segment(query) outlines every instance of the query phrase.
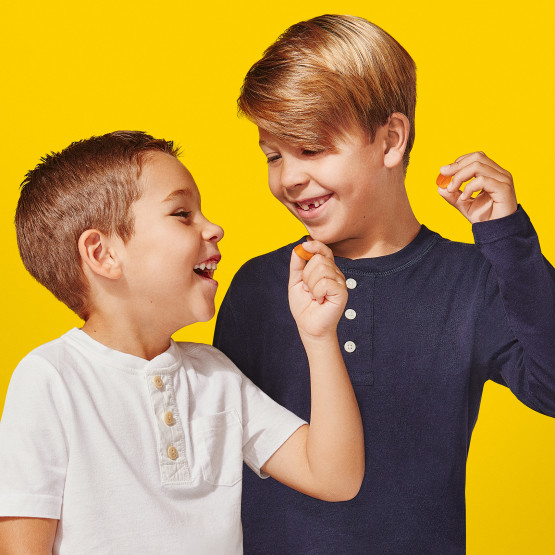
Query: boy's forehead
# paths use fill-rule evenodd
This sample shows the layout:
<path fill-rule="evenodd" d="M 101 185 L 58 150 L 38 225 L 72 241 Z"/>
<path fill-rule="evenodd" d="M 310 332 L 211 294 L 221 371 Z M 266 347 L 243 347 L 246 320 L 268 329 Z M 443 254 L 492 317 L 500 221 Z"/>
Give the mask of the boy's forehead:
<path fill-rule="evenodd" d="M 193 177 L 186 167 L 177 159 L 169 154 L 156 152 L 145 161 L 140 178 L 144 193 L 143 194 L 159 201 L 164 202 L 188 197 L 192 198 L 200 196 Z"/>

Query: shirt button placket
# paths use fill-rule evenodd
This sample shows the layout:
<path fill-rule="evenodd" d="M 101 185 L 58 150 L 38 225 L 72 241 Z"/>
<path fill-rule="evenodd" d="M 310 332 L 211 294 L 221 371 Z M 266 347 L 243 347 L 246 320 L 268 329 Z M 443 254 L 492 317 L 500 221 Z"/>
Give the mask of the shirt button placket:
<path fill-rule="evenodd" d="M 183 482 L 191 482 L 191 477 L 187 457 L 184 434 L 180 421 L 178 409 L 176 403 L 172 374 L 166 373 L 150 374 L 148 379 L 150 382 L 149 389 L 153 405 L 158 433 L 159 443 L 158 452 L 162 483 Z"/>
<path fill-rule="evenodd" d="M 343 347 L 346 352 L 350 353 L 354 352 L 356 348 L 356 344 L 352 341 L 348 341 L 344 343 Z M 348 320 L 352 320 L 356 318 L 356 311 L 350 308 L 345 311 L 344 315 Z M 355 289 L 357 285 L 357 281 L 353 278 L 346 279 L 346 284 L 347 288 L 351 290 Z"/>

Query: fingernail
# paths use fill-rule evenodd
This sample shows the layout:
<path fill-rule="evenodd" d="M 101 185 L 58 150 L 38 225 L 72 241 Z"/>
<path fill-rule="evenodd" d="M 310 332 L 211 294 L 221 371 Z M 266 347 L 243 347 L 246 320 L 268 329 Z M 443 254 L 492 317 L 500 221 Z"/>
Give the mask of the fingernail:
<path fill-rule="evenodd" d="M 450 167 L 450 165 L 448 165 L 440 167 L 440 173 L 444 174 L 448 172 Z"/>

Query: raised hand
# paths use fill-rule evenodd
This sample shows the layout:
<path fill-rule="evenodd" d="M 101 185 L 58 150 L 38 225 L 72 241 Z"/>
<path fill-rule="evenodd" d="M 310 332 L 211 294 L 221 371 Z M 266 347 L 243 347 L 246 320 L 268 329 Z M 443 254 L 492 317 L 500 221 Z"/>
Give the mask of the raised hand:
<path fill-rule="evenodd" d="M 289 301 L 292 314 L 296 321 L 301 337 L 306 336 L 317 339 L 336 335 L 337 324 L 344 310 L 348 296 L 344 276 L 335 264 L 332 251 L 322 243 L 317 241 L 311 241 L 303 244 L 305 250 L 315 255 L 307 262 L 293 251 L 291 257 L 289 287 Z"/>
<path fill-rule="evenodd" d="M 437 181 L 439 194 L 449 203 L 456 208 L 472 223 L 487 221 L 507 216 L 515 212 L 517 208 L 517 201 L 512 176 L 509 172 L 502 168 L 482 152 L 475 152 L 459 157 L 454 163 L 442 167 Z M 446 187 L 441 187 L 450 177 L 452 178 Z M 468 182 L 462 192 L 461 187 L 464 182 Z M 473 198 L 474 193 L 479 193 Z"/>

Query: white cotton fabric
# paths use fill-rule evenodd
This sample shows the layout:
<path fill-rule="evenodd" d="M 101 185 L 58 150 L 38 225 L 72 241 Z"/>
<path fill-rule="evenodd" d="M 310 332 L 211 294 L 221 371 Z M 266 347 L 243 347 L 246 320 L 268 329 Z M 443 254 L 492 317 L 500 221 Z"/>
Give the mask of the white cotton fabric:
<path fill-rule="evenodd" d="M 243 553 L 240 516 L 242 460 L 258 473 L 265 462 L 304 421 L 274 402 L 255 386 L 217 349 L 201 344 L 172 342 L 167 351 L 150 361 L 113 350 L 93 340 L 81 330 L 74 329 L 58 339 L 39 347 L 22 360 L 12 376 L 0 428 L 0 516 L 21 516 L 59 519 L 54 549 L 59 554 L 99 553 L 136 554 L 180 553 L 206 555 Z M 172 414 L 174 422 L 167 424 L 167 412 Z"/>

